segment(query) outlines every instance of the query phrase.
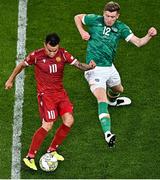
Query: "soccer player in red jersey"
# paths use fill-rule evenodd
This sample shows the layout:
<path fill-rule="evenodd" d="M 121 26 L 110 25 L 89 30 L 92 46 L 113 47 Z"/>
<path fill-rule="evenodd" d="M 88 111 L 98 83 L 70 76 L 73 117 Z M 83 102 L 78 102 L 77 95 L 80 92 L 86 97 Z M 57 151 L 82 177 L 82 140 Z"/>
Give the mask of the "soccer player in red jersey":
<path fill-rule="evenodd" d="M 58 160 L 62 161 L 64 160 L 63 156 L 58 154 L 57 151 L 58 146 L 60 145 L 69 133 L 74 121 L 73 114 L 72 115 L 73 110 L 73 106 L 69 99 L 68 95 L 63 86 L 63 81 L 62 83 L 63 77 L 64 67 L 66 63 L 68 63 L 80 69 L 85 71 L 91 69 L 93 69 L 96 65 L 94 61 L 91 61 L 90 64 L 81 63 L 76 59 L 68 52 L 63 48 L 60 47 L 60 37 L 55 33 L 47 35 L 44 44 L 44 48 L 36 50 L 31 53 L 21 62 L 17 65 L 8 79 L 5 84 L 5 89 L 9 89 L 12 88 L 15 77 L 25 68 L 31 65 L 34 65 L 35 77 L 37 85 L 37 89 L 38 103 L 40 115 L 42 122 L 41 127 L 34 133 L 30 147 L 27 156 L 23 160 L 26 165 L 33 170 L 37 170 L 37 168 L 34 160 L 37 152 L 48 133 L 51 129 L 59 114 L 61 117 L 63 122 L 57 130 L 51 143 L 47 151 L 57 158 Z"/>

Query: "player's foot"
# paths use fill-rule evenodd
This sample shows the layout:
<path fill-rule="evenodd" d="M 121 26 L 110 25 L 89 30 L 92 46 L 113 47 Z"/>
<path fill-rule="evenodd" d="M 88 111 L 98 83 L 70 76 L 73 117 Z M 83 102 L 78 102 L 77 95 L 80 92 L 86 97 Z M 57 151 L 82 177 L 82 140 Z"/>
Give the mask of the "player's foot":
<path fill-rule="evenodd" d="M 115 146 L 115 142 L 116 138 L 115 134 L 110 133 L 112 132 L 109 132 L 105 133 L 105 140 L 106 140 L 109 147 L 111 148 Z"/>
<path fill-rule="evenodd" d="M 112 102 L 108 101 L 108 104 L 111 106 L 124 106 L 132 104 L 131 103 L 131 99 L 130 99 L 127 97 L 118 97 L 115 102 Z"/>
<path fill-rule="evenodd" d="M 23 159 L 23 160 L 26 166 L 34 170 L 37 170 L 37 168 L 35 164 L 35 160 L 28 157 L 24 158 Z"/>
<path fill-rule="evenodd" d="M 56 152 L 57 151 L 53 151 L 49 153 L 53 154 L 51 155 L 55 157 L 57 157 L 55 158 L 59 161 L 64 161 L 64 157 Z"/>

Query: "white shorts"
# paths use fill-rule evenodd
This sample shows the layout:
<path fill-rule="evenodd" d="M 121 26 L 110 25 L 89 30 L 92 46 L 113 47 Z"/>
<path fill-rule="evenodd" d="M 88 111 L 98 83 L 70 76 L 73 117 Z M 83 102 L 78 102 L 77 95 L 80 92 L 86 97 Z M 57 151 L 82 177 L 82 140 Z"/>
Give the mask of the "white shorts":
<path fill-rule="evenodd" d="M 95 67 L 94 69 L 87 71 L 85 71 L 85 77 L 88 82 L 90 86 L 91 91 L 94 92 L 95 89 L 98 88 L 104 88 L 106 90 L 107 87 L 111 87 L 121 84 L 121 81 L 120 76 L 117 70 L 113 64 L 111 67 Z"/>

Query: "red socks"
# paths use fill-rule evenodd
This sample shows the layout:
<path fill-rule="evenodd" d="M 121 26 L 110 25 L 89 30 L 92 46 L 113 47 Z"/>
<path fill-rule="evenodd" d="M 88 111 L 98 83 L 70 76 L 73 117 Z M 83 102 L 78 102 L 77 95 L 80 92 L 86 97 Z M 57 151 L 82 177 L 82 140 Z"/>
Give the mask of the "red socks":
<path fill-rule="evenodd" d="M 32 138 L 32 140 L 29 151 L 27 156 L 31 157 L 29 158 L 34 158 L 41 145 L 45 138 L 48 133 L 44 128 L 40 127 L 35 133 Z"/>
<path fill-rule="evenodd" d="M 67 125 L 62 124 L 57 130 L 55 135 L 49 148 L 48 151 L 55 151 L 57 149 L 60 144 L 62 144 L 63 141 L 66 137 L 70 131 L 71 127 L 65 126 Z"/>
<path fill-rule="evenodd" d="M 35 133 L 32 138 L 32 141 L 27 156 L 31 158 L 34 158 L 36 154 L 39 149 L 45 138 L 48 133 L 44 128 L 40 127 Z M 58 147 L 61 144 L 68 134 L 71 128 L 63 124 L 57 129 L 57 130 L 55 135 L 49 148 L 48 151 L 55 151 Z"/>

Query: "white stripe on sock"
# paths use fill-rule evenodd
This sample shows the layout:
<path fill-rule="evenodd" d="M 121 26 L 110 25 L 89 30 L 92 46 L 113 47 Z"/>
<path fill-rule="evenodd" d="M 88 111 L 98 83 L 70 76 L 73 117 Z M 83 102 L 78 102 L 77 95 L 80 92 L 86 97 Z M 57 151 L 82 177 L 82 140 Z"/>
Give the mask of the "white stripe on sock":
<path fill-rule="evenodd" d="M 101 119 L 105 117 L 110 118 L 110 115 L 107 113 L 102 113 L 99 115 L 99 119 Z"/>

